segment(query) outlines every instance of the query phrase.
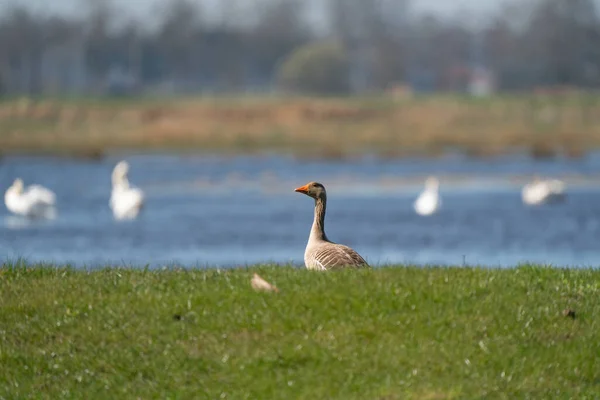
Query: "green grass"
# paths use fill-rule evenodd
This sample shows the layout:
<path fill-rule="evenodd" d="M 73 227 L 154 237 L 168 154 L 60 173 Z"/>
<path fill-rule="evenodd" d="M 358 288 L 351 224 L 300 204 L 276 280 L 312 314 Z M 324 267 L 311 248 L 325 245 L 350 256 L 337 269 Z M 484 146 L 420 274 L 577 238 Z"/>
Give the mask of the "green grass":
<path fill-rule="evenodd" d="M 66 267 L 6 265 L 0 271 L 0 398 L 86 398 L 325 399 L 434 399 L 597 398 L 600 394 L 600 270 L 529 267 L 506 269 L 389 267 L 372 270 L 319 273 L 288 267 L 261 266 L 231 270 L 165 270 L 105 269 L 81 272 Z M 248 284 L 254 271 L 279 287 L 281 293 L 255 293 Z M 575 319 L 562 315 L 565 308 L 575 310 Z"/>

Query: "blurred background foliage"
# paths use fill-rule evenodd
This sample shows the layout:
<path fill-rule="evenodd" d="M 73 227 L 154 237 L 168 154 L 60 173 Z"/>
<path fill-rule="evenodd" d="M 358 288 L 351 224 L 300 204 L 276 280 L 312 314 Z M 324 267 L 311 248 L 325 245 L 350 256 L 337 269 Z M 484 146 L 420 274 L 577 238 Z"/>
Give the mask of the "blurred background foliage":
<path fill-rule="evenodd" d="M 384 91 L 402 85 L 416 92 L 446 91 L 475 92 L 490 90 L 508 91 L 567 86 L 593 88 L 600 84 L 600 22 L 594 0 L 574 0 L 496 1 L 489 12 L 478 14 L 467 8 L 444 13 L 435 13 L 419 8 L 419 0 L 235 0 L 211 1 L 174 0 L 136 5 L 145 12 L 108 0 L 78 0 L 63 13 L 57 5 L 47 7 L 50 11 L 28 6 L 28 2 L 16 2 L 4 7 L 0 19 L 0 91 L 6 94 L 125 93 L 270 92 L 281 88 L 306 93 L 330 94 Z"/>

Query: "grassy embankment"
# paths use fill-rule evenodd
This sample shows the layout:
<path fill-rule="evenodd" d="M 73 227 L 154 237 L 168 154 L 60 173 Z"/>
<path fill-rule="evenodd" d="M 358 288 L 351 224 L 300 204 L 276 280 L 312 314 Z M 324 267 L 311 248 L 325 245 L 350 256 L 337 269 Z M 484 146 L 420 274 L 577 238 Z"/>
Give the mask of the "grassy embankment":
<path fill-rule="evenodd" d="M 575 398 L 597 398 L 600 391 L 600 271 L 522 267 L 514 269 L 438 268 L 400 267 L 324 274 L 286 267 L 256 267 L 228 271 L 107 269 L 86 272 L 48 266 L 3 266 L 0 277 L 0 398 L 128 398 L 328 399 Z M 280 288 L 280 293 L 256 293 L 248 285 L 253 272 L 257 272 Z M 564 316 L 565 309 L 575 312 Z"/>
<path fill-rule="evenodd" d="M 368 152 L 387 157 L 398 157 L 406 155 L 437 155 L 448 149 L 457 149 L 476 156 L 486 156 L 524 150 L 541 157 L 563 152 L 570 156 L 579 156 L 589 149 L 600 148 L 600 104 L 598 96 L 584 95 L 545 97 L 522 95 L 477 100 L 456 96 L 438 96 L 397 99 L 386 97 L 351 99 L 267 98 L 167 99 L 81 100 L 6 100 L 0 103 L 0 152 L 50 152 L 95 157 L 110 149 L 200 151 L 238 153 L 269 151 L 298 154 L 311 157 L 337 158 L 358 155 Z"/>

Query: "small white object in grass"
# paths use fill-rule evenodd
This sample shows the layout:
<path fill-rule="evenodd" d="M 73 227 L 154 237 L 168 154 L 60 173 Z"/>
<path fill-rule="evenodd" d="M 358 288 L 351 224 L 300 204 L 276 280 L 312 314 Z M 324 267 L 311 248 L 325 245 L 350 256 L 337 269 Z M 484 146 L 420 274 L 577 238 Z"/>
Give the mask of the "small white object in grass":
<path fill-rule="evenodd" d="M 489 353 L 489 351 L 487 347 L 483 341 L 479 341 L 479 346 L 485 353 Z"/>
<path fill-rule="evenodd" d="M 279 292 L 278 288 L 268 282 L 258 275 L 259 274 L 254 273 L 251 283 L 252 288 L 258 291 L 270 291 Z"/>

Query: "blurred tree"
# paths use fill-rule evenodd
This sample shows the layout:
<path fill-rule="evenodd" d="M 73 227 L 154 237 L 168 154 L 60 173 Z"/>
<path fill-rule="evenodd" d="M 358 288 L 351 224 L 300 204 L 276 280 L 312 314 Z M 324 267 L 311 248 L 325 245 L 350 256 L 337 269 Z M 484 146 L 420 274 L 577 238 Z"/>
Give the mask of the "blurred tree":
<path fill-rule="evenodd" d="M 384 88 L 397 81 L 403 80 L 406 72 L 406 41 L 409 30 L 409 18 L 410 0 L 329 0 L 329 7 L 330 23 L 334 36 L 341 40 L 351 60 L 351 80 L 355 91 Z"/>
<path fill-rule="evenodd" d="M 411 40 L 409 44 L 409 57 L 408 61 L 410 72 L 410 79 L 417 89 L 426 91 L 433 90 L 443 90 L 462 91 L 466 89 L 470 71 L 472 67 L 473 34 L 465 26 L 448 19 L 443 19 L 432 14 L 424 14 L 414 20 L 411 27 Z"/>
<path fill-rule="evenodd" d="M 55 93 L 63 91 L 75 91 L 85 89 L 86 68 L 85 51 L 85 38 L 81 21 L 60 16 L 52 16 L 42 21 L 43 38 L 42 59 L 43 90 Z"/>
<path fill-rule="evenodd" d="M 4 96 L 7 92 L 6 82 L 5 73 L 3 69 L 0 69 L 0 97 Z"/>
<path fill-rule="evenodd" d="M 98 79 L 103 79 L 106 75 L 114 62 L 114 41 L 111 37 L 111 20 L 115 19 L 116 12 L 110 0 L 85 0 L 85 5 L 88 10 L 86 25 L 87 29 L 86 36 L 86 61 L 89 71 Z"/>
<path fill-rule="evenodd" d="M 48 59 L 78 65 L 69 69 L 103 82 L 115 67 L 147 84 L 165 81 L 176 83 L 175 90 L 242 90 L 250 88 L 268 89 L 275 80 L 282 77 L 281 61 L 299 55 L 295 50 L 313 40 L 335 39 L 342 48 L 337 54 L 343 54 L 343 88 L 349 80 L 352 91 L 379 90 L 408 79 L 415 86 L 427 81 L 431 88 L 454 90 L 462 88 L 461 74 L 474 63 L 474 52 L 499 76 L 502 89 L 525 89 L 539 85 L 561 84 L 583 86 L 600 86 L 600 22 L 594 0 L 538 0 L 531 2 L 505 0 L 505 5 L 478 35 L 467 28 L 468 14 L 428 16 L 413 11 L 410 0 L 328 0 L 323 3 L 329 12 L 318 23 L 312 14 L 320 9 L 315 4 L 300 0 L 221 0 L 218 4 L 218 16 L 202 10 L 209 0 L 163 0 L 156 27 L 148 21 L 129 21 L 117 2 L 110 0 L 79 0 L 87 12 L 80 16 L 50 17 L 36 13 L 21 5 L 6 9 L 0 16 L 0 68 L 3 72 L 6 90 L 35 93 L 42 88 Z M 83 64 L 78 58 L 82 48 L 85 54 Z M 316 59 L 323 58 L 327 52 L 319 51 Z"/>
<path fill-rule="evenodd" d="M 534 11 L 527 33 L 533 46 L 538 49 L 534 53 L 537 59 L 537 64 L 541 64 L 540 68 L 543 72 L 543 80 L 548 83 L 575 85 L 598 85 L 600 78 L 600 50 L 598 46 L 600 35 L 600 26 L 596 8 L 593 0 L 542 0 Z"/>
<path fill-rule="evenodd" d="M 304 0 L 270 0 L 267 2 L 263 2 L 256 25 L 251 31 L 248 43 L 252 51 L 249 52 L 253 66 L 262 76 L 273 76 L 279 62 L 296 48 L 309 40 L 310 34 L 301 17 L 304 5 Z"/>
<path fill-rule="evenodd" d="M 487 64 L 495 72 L 498 88 L 502 90 L 517 90 L 530 88 L 544 82 L 542 77 L 544 66 L 539 45 L 533 38 L 530 28 L 533 16 L 540 2 L 522 2 L 518 0 L 510 0 L 505 2 L 487 26 L 483 30 L 483 34 L 487 57 Z"/>
<path fill-rule="evenodd" d="M 10 75 L 14 85 L 18 90 L 32 94 L 38 93 L 41 88 L 41 75 L 40 71 L 41 63 L 41 58 L 44 42 L 44 25 L 42 20 L 23 6 L 15 6 L 5 14 L 0 27 L 0 52 L 5 58 L 4 63 L 10 70 L 16 72 Z"/>
<path fill-rule="evenodd" d="M 294 51 L 281 65 L 278 73 L 279 83 L 283 88 L 294 92 L 316 94 L 344 94 L 350 91 L 349 72 L 349 60 L 343 46 L 339 42 L 333 41 L 309 43 Z"/>
<path fill-rule="evenodd" d="M 162 20 L 158 31 L 157 40 L 163 59 L 163 64 L 166 70 L 168 76 L 172 77 L 176 76 L 188 78 L 198 66 L 195 62 L 200 36 L 202 29 L 202 23 L 199 9 L 196 2 L 189 0 L 172 0 L 168 5 L 164 11 L 164 17 Z"/>
<path fill-rule="evenodd" d="M 518 79 L 518 60 L 512 57 L 518 52 L 516 36 L 507 19 L 497 16 L 490 24 L 484 32 L 484 38 L 486 45 L 488 57 L 487 58 L 488 65 L 497 73 L 498 84 L 505 88 L 511 88 Z"/>

